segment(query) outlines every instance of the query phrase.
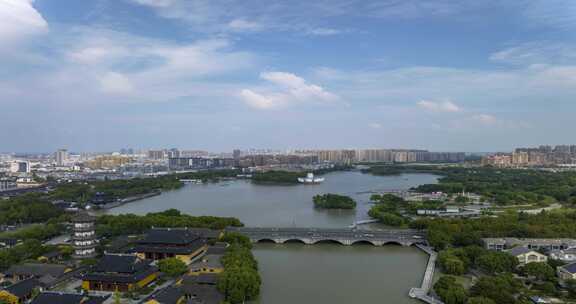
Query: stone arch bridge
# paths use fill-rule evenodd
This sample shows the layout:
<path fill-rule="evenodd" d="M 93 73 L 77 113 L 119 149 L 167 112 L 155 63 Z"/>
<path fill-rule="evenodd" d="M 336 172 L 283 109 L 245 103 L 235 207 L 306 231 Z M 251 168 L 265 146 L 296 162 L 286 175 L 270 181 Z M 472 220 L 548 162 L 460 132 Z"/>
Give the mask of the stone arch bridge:
<path fill-rule="evenodd" d="M 242 227 L 240 228 L 230 228 L 229 231 L 238 232 L 248 237 L 254 243 L 267 241 L 276 243 L 299 242 L 306 244 L 331 243 L 338 243 L 343 245 L 366 244 L 370 244 L 376 246 L 381 246 L 387 244 L 396 244 L 404 246 L 409 246 L 419 244 L 427 244 L 424 231 L 403 229 L 377 230 L 362 230 L 347 228 L 338 229 L 330 228 L 256 228 Z"/>

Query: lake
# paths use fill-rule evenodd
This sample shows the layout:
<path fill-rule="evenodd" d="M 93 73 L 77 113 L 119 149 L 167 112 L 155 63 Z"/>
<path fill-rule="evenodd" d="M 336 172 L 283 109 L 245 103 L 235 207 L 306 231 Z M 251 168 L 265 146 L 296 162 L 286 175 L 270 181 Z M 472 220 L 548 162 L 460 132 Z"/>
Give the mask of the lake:
<path fill-rule="evenodd" d="M 326 180 L 322 184 L 281 186 L 277 185 L 257 185 L 245 180 L 240 180 L 198 185 L 188 185 L 178 190 L 166 192 L 161 195 L 127 204 L 107 211 L 112 214 L 130 213 L 141 214 L 174 208 L 192 215 L 230 216 L 239 218 L 247 227 L 317 227 L 328 228 L 347 227 L 357 220 L 368 219 L 367 212 L 370 208 L 369 197 L 374 192 L 389 190 L 402 190 L 423 184 L 436 183 L 438 176 L 427 174 L 405 174 L 397 176 L 375 176 L 355 171 L 329 173 L 325 175 Z M 342 304 L 347 303 L 418 303 L 407 296 L 409 289 L 420 285 L 427 260 L 427 255 L 413 248 L 392 245 L 381 247 L 365 245 L 346 246 L 330 244 L 308 246 L 300 244 L 256 244 L 253 251 L 258 261 L 263 281 L 261 296 L 257 303 L 265 304 L 320 303 Z M 351 196 L 359 203 L 355 211 L 318 210 L 313 207 L 312 196 L 325 193 L 333 193 Z M 380 229 L 381 225 L 373 224 L 363 228 Z"/>

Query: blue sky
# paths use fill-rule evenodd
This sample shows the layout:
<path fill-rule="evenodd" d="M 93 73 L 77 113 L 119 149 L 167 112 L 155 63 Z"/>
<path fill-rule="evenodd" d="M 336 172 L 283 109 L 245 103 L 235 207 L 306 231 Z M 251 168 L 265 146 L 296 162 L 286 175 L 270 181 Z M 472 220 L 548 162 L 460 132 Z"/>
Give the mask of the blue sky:
<path fill-rule="evenodd" d="M 504 151 L 519 146 L 572 143 L 576 108 L 576 1 L 570 0 L 377 0 L 253 1 L 207 0 L 0 0 L 0 129 L 0 151 L 51 151 L 62 146 L 77 151 L 109 151 L 125 147 L 144 148 L 172 147 L 226 151 L 236 148 L 420 148 L 438 151 Z"/>

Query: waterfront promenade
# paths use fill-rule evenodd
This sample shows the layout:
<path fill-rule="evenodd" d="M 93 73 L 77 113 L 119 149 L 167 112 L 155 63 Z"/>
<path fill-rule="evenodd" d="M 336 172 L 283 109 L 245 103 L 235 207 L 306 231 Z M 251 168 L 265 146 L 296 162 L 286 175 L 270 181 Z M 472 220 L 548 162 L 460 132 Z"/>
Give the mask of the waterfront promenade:
<path fill-rule="evenodd" d="M 444 304 L 443 302 L 435 298 L 428 295 L 432 286 L 435 268 L 437 258 L 437 254 L 432 248 L 425 245 L 417 244 L 415 246 L 427 253 L 429 255 L 429 259 L 427 265 L 422 282 L 421 287 L 417 288 L 412 288 L 409 292 L 409 296 L 413 298 L 418 299 L 424 302 L 431 304 Z"/>

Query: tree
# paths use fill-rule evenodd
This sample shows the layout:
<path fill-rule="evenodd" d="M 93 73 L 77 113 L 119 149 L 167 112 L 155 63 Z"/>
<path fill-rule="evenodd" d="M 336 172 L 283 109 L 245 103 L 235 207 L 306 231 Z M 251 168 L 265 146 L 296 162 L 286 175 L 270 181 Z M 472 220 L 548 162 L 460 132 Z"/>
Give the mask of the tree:
<path fill-rule="evenodd" d="M 465 273 L 465 269 L 464 264 L 461 260 L 456 257 L 451 257 L 445 261 L 444 266 L 443 266 L 447 274 L 460 275 L 464 274 Z"/>
<path fill-rule="evenodd" d="M 356 207 L 356 203 L 351 197 L 340 195 L 328 193 L 323 195 L 317 195 L 313 197 L 314 206 L 317 208 L 330 209 L 353 209 Z"/>
<path fill-rule="evenodd" d="M 462 204 L 464 204 L 468 202 L 469 200 L 469 198 L 461 195 L 459 196 L 457 196 L 454 201 L 457 203 Z"/>
<path fill-rule="evenodd" d="M 220 259 L 225 269 L 223 273 L 219 276 L 217 286 L 220 291 L 224 294 L 227 301 L 231 303 L 243 303 L 248 300 L 256 298 L 260 291 L 261 279 L 258 270 L 258 266 L 257 262 L 249 248 L 242 246 L 242 243 L 232 243 L 227 249 L 225 255 Z"/>
<path fill-rule="evenodd" d="M 570 279 L 565 281 L 566 288 L 568 292 L 569 297 L 573 299 L 575 299 L 576 297 L 576 280 L 572 279 Z"/>
<path fill-rule="evenodd" d="M 114 304 L 121 304 L 121 297 L 119 292 L 117 291 L 115 292 L 114 293 Z"/>
<path fill-rule="evenodd" d="M 252 248 L 252 244 L 249 238 L 246 236 L 242 234 L 235 232 L 225 232 L 225 233 L 220 240 L 229 244 L 237 244 L 243 247 L 250 249 Z"/>
<path fill-rule="evenodd" d="M 454 275 L 460 275 L 465 273 L 466 269 L 465 263 L 451 251 L 446 250 L 440 252 L 438 258 L 438 262 L 443 271 L 447 274 Z"/>
<path fill-rule="evenodd" d="M 451 276 L 443 276 L 434 284 L 434 290 L 442 300 L 446 304 L 462 304 L 466 303 L 467 293 L 465 289 L 461 284 L 457 282 L 455 277 Z"/>
<path fill-rule="evenodd" d="M 544 262 L 532 262 L 527 264 L 523 268 L 523 272 L 528 276 L 533 277 L 537 280 L 544 281 L 553 281 L 555 278 L 555 272 L 553 268 L 548 264 Z"/>
<path fill-rule="evenodd" d="M 232 303 L 243 303 L 248 300 L 256 298 L 260 291 L 261 280 L 257 272 L 247 267 L 233 267 L 228 268 L 220 275 L 217 286 L 224 294 L 227 300 Z"/>
<path fill-rule="evenodd" d="M 496 304 L 494 301 L 488 298 L 482 297 L 472 297 L 471 299 L 470 297 L 466 303 L 467 304 Z"/>
<path fill-rule="evenodd" d="M 160 271 L 171 277 L 175 277 L 184 273 L 187 271 L 187 265 L 183 262 L 177 258 L 167 258 L 162 260 L 158 262 L 158 264 Z"/>
<path fill-rule="evenodd" d="M 381 200 L 381 195 L 377 194 L 372 194 L 370 197 L 370 201 L 375 202 L 377 202 Z M 574 204 L 576 205 L 576 199 Z"/>
<path fill-rule="evenodd" d="M 511 274 L 507 274 L 503 275 L 482 277 L 470 288 L 470 294 L 475 297 L 481 297 L 488 298 L 499 304 L 512 304 L 516 303 L 515 294 L 519 292 L 522 288 L 522 283 L 516 279 L 515 280 Z"/>
<path fill-rule="evenodd" d="M 506 272 L 513 272 L 518 264 L 517 258 L 505 252 L 489 252 L 477 258 L 477 263 L 480 268 L 485 271 L 491 274 L 494 274 Z"/>

